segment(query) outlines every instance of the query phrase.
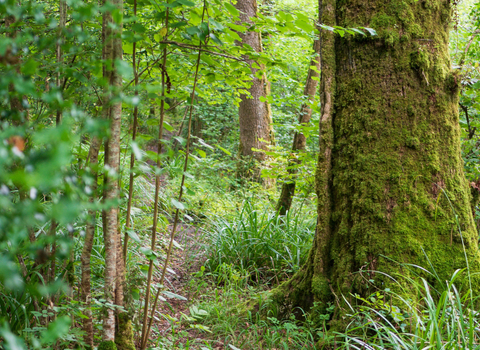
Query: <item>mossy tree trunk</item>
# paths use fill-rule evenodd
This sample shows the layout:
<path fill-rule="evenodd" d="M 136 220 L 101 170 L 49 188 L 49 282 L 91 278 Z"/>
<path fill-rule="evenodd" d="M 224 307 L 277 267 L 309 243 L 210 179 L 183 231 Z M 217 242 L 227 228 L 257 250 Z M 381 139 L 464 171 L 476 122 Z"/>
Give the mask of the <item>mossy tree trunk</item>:
<path fill-rule="evenodd" d="M 265 66 L 245 56 L 246 61 L 250 66 L 252 77 L 252 85 L 248 90 L 249 94 L 242 94 L 239 109 L 240 141 L 239 149 L 240 161 L 238 174 L 242 177 L 251 178 L 255 181 L 262 182 L 264 186 L 269 187 L 273 185 L 273 179 L 260 179 L 260 169 L 255 162 L 262 163 L 267 159 L 266 153 L 259 151 L 255 151 L 252 149 L 263 150 L 267 150 L 269 145 L 274 143 L 271 109 L 267 99 L 269 92 L 269 84 L 267 80 L 266 74 L 262 74 L 260 78 L 257 75 L 259 70 L 264 70 Z M 244 23 L 253 24 L 251 18 L 256 17 L 257 13 L 257 0 L 238 0 L 235 6 L 240 12 L 240 20 Z M 257 32 L 247 32 L 246 34 L 238 33 L 242 39 L 242 44 L 246 44 L 252 47 L 257 53 L 263 51 L 262 44 L 261 34 Z"/>
<path fill-rule="evenodd" d="M 317 173 L 318 223 L 315 240 L 307 262 L 300 272 L 273 293 L 273 298 L 287 307 L 298 306 L 308 309 L 314 301 L 333 302 L 342 295 L 348 299 L 355 293 L 363 295 L 392 286 L 393 282 L 377 271 L 393 275 L 400 273 L 408 276 L 410 271 L 391 261 L 414 264 L 430 269 L 430 262 L 442 281 L 448 279 L 456 269 L 466 267 L 463 243 L 472 270 L 479 271 L 478 236 L 472 216 L 470 187 L 465 178 L 460 149 L 460 132 L 458 122 L 458 87 L 460 80 L 451 70 L 448 48 L 451 2 L 444 0 L 391 0 L 324 0 L 320 5 L 323 24 L 350 27 L 368 26 L 377 30 L 378 36 L 369 37 L 355 36 L 341 37 L 322 32 L 322 70 L 321 85 L 322 113 L 320 126 L 321 138 Z M 478 288 L 478 281 L 474 281 L 474 288 Z M 429 282 L 436 282 L 425 275 Z"/>

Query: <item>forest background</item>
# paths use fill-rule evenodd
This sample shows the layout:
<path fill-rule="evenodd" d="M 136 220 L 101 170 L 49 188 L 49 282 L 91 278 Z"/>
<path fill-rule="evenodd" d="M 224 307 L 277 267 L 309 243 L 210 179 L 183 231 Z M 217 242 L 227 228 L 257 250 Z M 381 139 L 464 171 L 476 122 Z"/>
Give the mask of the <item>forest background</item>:
<path fill-rule="evenodd" d="M 409 324 L 408 307 L 386 309 L 379 296 L 359 301 L 359 308 L 352 312 L 353 327 L 342 335 L 329 333 L 326 326 L 335 306 L 315 321 L 270 310 L 266 316 L 230 309 L 291 277 L 304 263 L 312 243 L 316 223 L 315 166 L 318 149 L 319 99 L 307 94 L 308 81 L 319 81 L 314 42 L 320 28 L 342 36 L 376 36 L 375 28 L 334 28 L 318 23 L 318 4 L 312 1 L 262 1 L 252 22 L 242 17 L 241 2 L 180 0 L 165 2 L 141 0 L 101 3 L 71 1 L 0 1 L 1 24 L 0 51 L 1 136 L 0 209 L 0 337 L 3 349 L 107 347 L 114 342 L 118 348 L 267 348 L 312 348 L 327 339 L 339 339 L 337 346 L 354 347 L 367 338 L 368 313 L 384 315 L 394 331 L 403 332 Z M 470 0 L 455 4 L 450 41 L 453 68 L 461 73 L 460 120 L 466 177 L 474 184 L 479 178 L 479 100 L 479 5 Z M 240 104 L 247 103 L 256 79 L 261 82 L 265 117 L 261 128 L 268 130 L 251 146 L 242 136 Z M 463 331 L 474 339 L 477 319 L 469 312 Z M 293 205 L 283 209 L 282 195 L 293 182 Z M 305 136 L 305 148 L 299 151 L 291 146 L 300 133 Z M 261 48 L 246 43 L 248 33 L 257 33 Z M 449 338 L 457 334 L 448 327 L 436 333 Z M 311 109 L 311 120 L 301 121 L 305 108 Z M 437 316 L 426 316 L 423 322 L 436 322 Z M 177 269 L 189 271 L 180 279 Z"/>

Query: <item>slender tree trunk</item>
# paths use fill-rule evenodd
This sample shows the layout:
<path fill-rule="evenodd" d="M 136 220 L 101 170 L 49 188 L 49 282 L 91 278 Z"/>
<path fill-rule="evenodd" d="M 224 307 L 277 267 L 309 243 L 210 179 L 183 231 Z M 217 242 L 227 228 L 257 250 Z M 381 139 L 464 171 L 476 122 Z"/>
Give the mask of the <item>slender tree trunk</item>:
<path fill-rule="evenodd" d="M 315 99 L 317 88 L 320 69 L 320 41 L 315 39 L 313 47 L 315 56 L 310 63 L 304 90 L 304 95 L 308 100 L 301 106 L 298 119 L 300 125 L 307 125 L 310 121 L 313 112 L 311 106 Z M 298 172 L 297 167 L 300 163 L 296 158 L 288 164 L 288 174 L 294 178 L 289 179 L 283 183 L 281 193 L 277 205 L 277 210 L 281 216 L 286 214 L 286 213 L 291 207 L 296 185 L 295 176 Z M 300 132 L 295 132 L 292 147 L 292 153 L 297 157 L 297 154 L 304 151 L 306 147 L 306 139 L 304 134 Z"/>
<path fill-rule="evenodd" d="M 64 0 L 59 0 L 59 34 L 57 40 L 56 55 L 58 66 L 59 64 L 56 80 L 57 88 L 61 89 L 63 83 L 60 72 L 60 67 L 63 62 L 63 54 L 61 45 L 63 40 L 63 31 L 66 25 L 67 5 Z M 60 125 L 62 118 L 62 112 L 59 108 L 56 113 L 56 125 Z"/>
<path fill-rule="evenodd" d="M 130 169 L 129 180 L 127 209 L 126 218 L 126 225 L 124 239 L 123 255 L 125 263 L 126 264 L 127 255 L 128 251 L 128 239 L 129 241 L 128 231 L 131 226 L 131 213 L 133 197 L 133 193 L 134 175 L 133 170 L 135 163 L 135 155 L 132 150 L 130 158 Z M 135 96 L 138 96 L 138 86 L 139 78 L 137 66 L 136 43 L 134 41 L 133 46 L 132 65 L 134 76 Z M 132 142 L 135 142 L 136 138 L 138 123 L 138 106 L 135 106 L 133 115 L 132 136 Z M 134 0 L 134 16 L 138 15 L 137 14 L 137 0 Z"/>
<path fill-rule="evenodd" d="M 267 187 L 273 186 L 274 182 L 272 179 L 260 179 L 260 169 L 257 164 L 251 164 L 255 162 L 263 163 L 267 158 L 266 153 L 259 151 L 253 151 L 252 149 L 268 150 L 268 145 L 274 144 L 271 109 L 267 99 L 270 92 L 267 78 L 264 73 L 260 79 L 256 75 L 258 70 L 255 66 L 259 66 L 261 71 L 265 69 L 264 65 L 259 64 L 246 56 L 246 60 L 250 67 L 252 75 L 252 86 L 248 89 L 249 95 L 242 93 L 239 108 L 240 139 L 239 152 L 240 157 L 239 170 L 239 176 L 244 177 L 251 178 L 255 181 L 261 182 Z M 235 6 L 240 12 L 240 18 L 242 22 L 249 23 L 253 23 L 251 18 L 256 17 L 257 11 L 257 4 L 256 0 L 238 0 Z M 245 34 L 239 33 L 243 44 L 249 45 L 257 52 L 262 52 L 262 42 L 260 33 L 254 32 L 249 32 Z"/>
<path fill-rule="evenodd" d="M 84 338 L 86 345 L 93 349 L 94 334 L 93 327 L 93 323 L 91 307 L 91 253 L 94 239 L 96 223 L 96 211 L 91 208 L 88 212 L 89 219 L 86 226 L 84 244 L 81 256 L 81 277 L 80 292 L 81 300 L 85 305 L 85 309 L 84 313 L 87 318 L 84 318 L 82 328 L 85 333 Z M 97 192 L 98 170 L 98 158 L 101 141 L 96 137 L 94 137 L 91 142 L 88 158 L 89 162 L 88 165 L 90 168 L 93 179 L 92 186 L 91 185 L 92 195 L 89 202 L 93 204 L 96 199 Z"/>
<path fill-rule="evenodd" d="M 106 58 L 111 60 L 109 80 L 110 83 L 107 89 L 112 90 L 106 93 L 107 97 L 104 106 L 107 112 L 110 116 L 110 137 L 108 141 L 108 148 L 109 152 L 107 161 L 108 169 L 116 174 L 119 174 L 120 137 L 121 127 L 122 102 L 114 102 L 108 97 L 119 92 L 121 85 L 121 77 L 115 67 L 115 62 L 122 59 L 121 40 L 122 23 L 118 23 L 114 22 L 110 13 L 105 13 L 105 20 L 106 25 L 105 34 L 106 39 L 105 52 Z M 119 190 L 117 181 L 108 181 L 105 190 L 105 200 L 113 206 L 105 212 L 104 236 L 105 252 L 105 297 L 106 303 L 113 304 L 115 299 L 119 301 L 116 292 L 118 273 L 122 274 L 122 271 L 117 271 L 117 259 L 124 261 L 118 255 L 119 234 L 118 229 L 118 204 L 112 204 L 119 200 Z M 107 308 L 104 316 L 102 342 L 99 348 L 115 347 L 115 313 L 113 309 Z M 115 0 L 110 2 L 122 12 L 123 10 L 123 4 L 122 0 Z"/>
<path fill-rule="evenodd" d="M 322 31 L 322 87 L 321 146 L 317 171 L 318 217 L 317 233 L 308 261 L 299 273 L 273 293 L 273 297 L 284 305 L 309 307 L 316 301 L 325 306 L 328 301 L 337 305 L 334 325 L 342 322 L 340 316 L 345 314 L 343 298 L 350 301 L 355 294 L 366 296 L 379 289 L 391 288 L 407 299 L 416 299 L 416 294 L 408 288 L 401 288 L 379 271 L 391 275 L 400 274 L 414 279 L 417 272 L 435 286 L 437 280 L 419 270 L 413 273 L 399 264 L 407 263 L 435 269 L 441 281 L 447 280 L 455 270 L 465 268 L 467 255 L 470 270 L 476 272 L 480 269 L 480 257 L 478 251 L 478 237 L 472 215 L 470 190 L 464 174 L 460 148 L 458 117 L 458 95 L 460 79 L 452 72 L 448 50 L 451 3 L 441 0 L 425 2 L 403 2 L 401 8 L 396 2 L 353 0 L 337 2 L 335 17 L 331 10 L 336 8 L 332 0 L 324 0 L 320 7 L 324 25 L 332 25 L 331 19 L 336 18 L 339 26 L 365 26 L 375 28 L 379 36 L 369 37 L 335 36 L 333 50 L 327 50 L 333 36 Z M 479 293 L 478 275 L 472 275 L 473 296 Z M 465 279 L 456 282 L 466 283 Z"/>

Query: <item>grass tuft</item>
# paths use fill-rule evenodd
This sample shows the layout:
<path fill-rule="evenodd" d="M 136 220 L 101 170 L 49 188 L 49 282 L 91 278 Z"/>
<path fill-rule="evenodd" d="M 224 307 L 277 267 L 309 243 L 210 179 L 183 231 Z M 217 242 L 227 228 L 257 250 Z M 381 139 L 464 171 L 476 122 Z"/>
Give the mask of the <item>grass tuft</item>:
<path fill-rule="evenodd" d="M 266 279 L 279 281 L 297 271 L 305 261 L 313 239 L 315 226 L 315 222 L 312 218 L 304 219 L 298 215 L 294 216 L 290 211 L 286 216 L 279 216 L 267 209 L 259 210 L 254 208 L 250 201 L 245 201 L 241 209 L 233 219 L 218 218 L 210 224 L 210 228 L 207 232 L 207 240 L 206 255 L 208 259 L 205 266 L 214 273 L 223 263 L 232 264 L 242 270 L 247 271 L 253 280 Z"/>

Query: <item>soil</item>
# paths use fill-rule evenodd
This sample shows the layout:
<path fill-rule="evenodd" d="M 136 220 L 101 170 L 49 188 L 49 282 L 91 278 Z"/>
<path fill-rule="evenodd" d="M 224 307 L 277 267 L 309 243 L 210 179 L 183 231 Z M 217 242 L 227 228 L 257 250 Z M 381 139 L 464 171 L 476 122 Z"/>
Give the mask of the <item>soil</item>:
<path fill-rule="evenodd" d="M 184 315 L 190 316 L 189 308 L 195 296 L 190 287 L 190 282 L 193 274 L 199 272 L 204 260 L 204 255 L 203 244 L 204 238 L 202 230 L 192 225 L 182 224 L 178 224 L 175 241 L 183 248 L 174 247 L 169 265 L 169 272 L 166 277 L 166 285 L 170 291 L 187 299 L 186 301 L 175 298 L 169 298 L 165 301 L 159 301 L 157 308 L 156 316 L 150 337 L 150 345 L 158 343 L 165 343 L 165 338 L 174 341 L 173 346 L 182 348 L 180 343 L 184 344 L 188 342 L 190 344 L 195 343 L 199 345 L 205 344 L 206 338 L 205 332 L 190 327 L 190 323 L 185 321 Z M 224 349 L 223 344 L 217 344 L 213 349 Z M 153 279 L 153 283 L 159 283 L 158 277 Z M 181 331 L 185 336 L 177 336 Z M 168 228 L 172 230 L 172 224 Z M 177 334 L 174 338 L 173 333 Z M 194 349 L 198 347 L 190 347 Z"/>

